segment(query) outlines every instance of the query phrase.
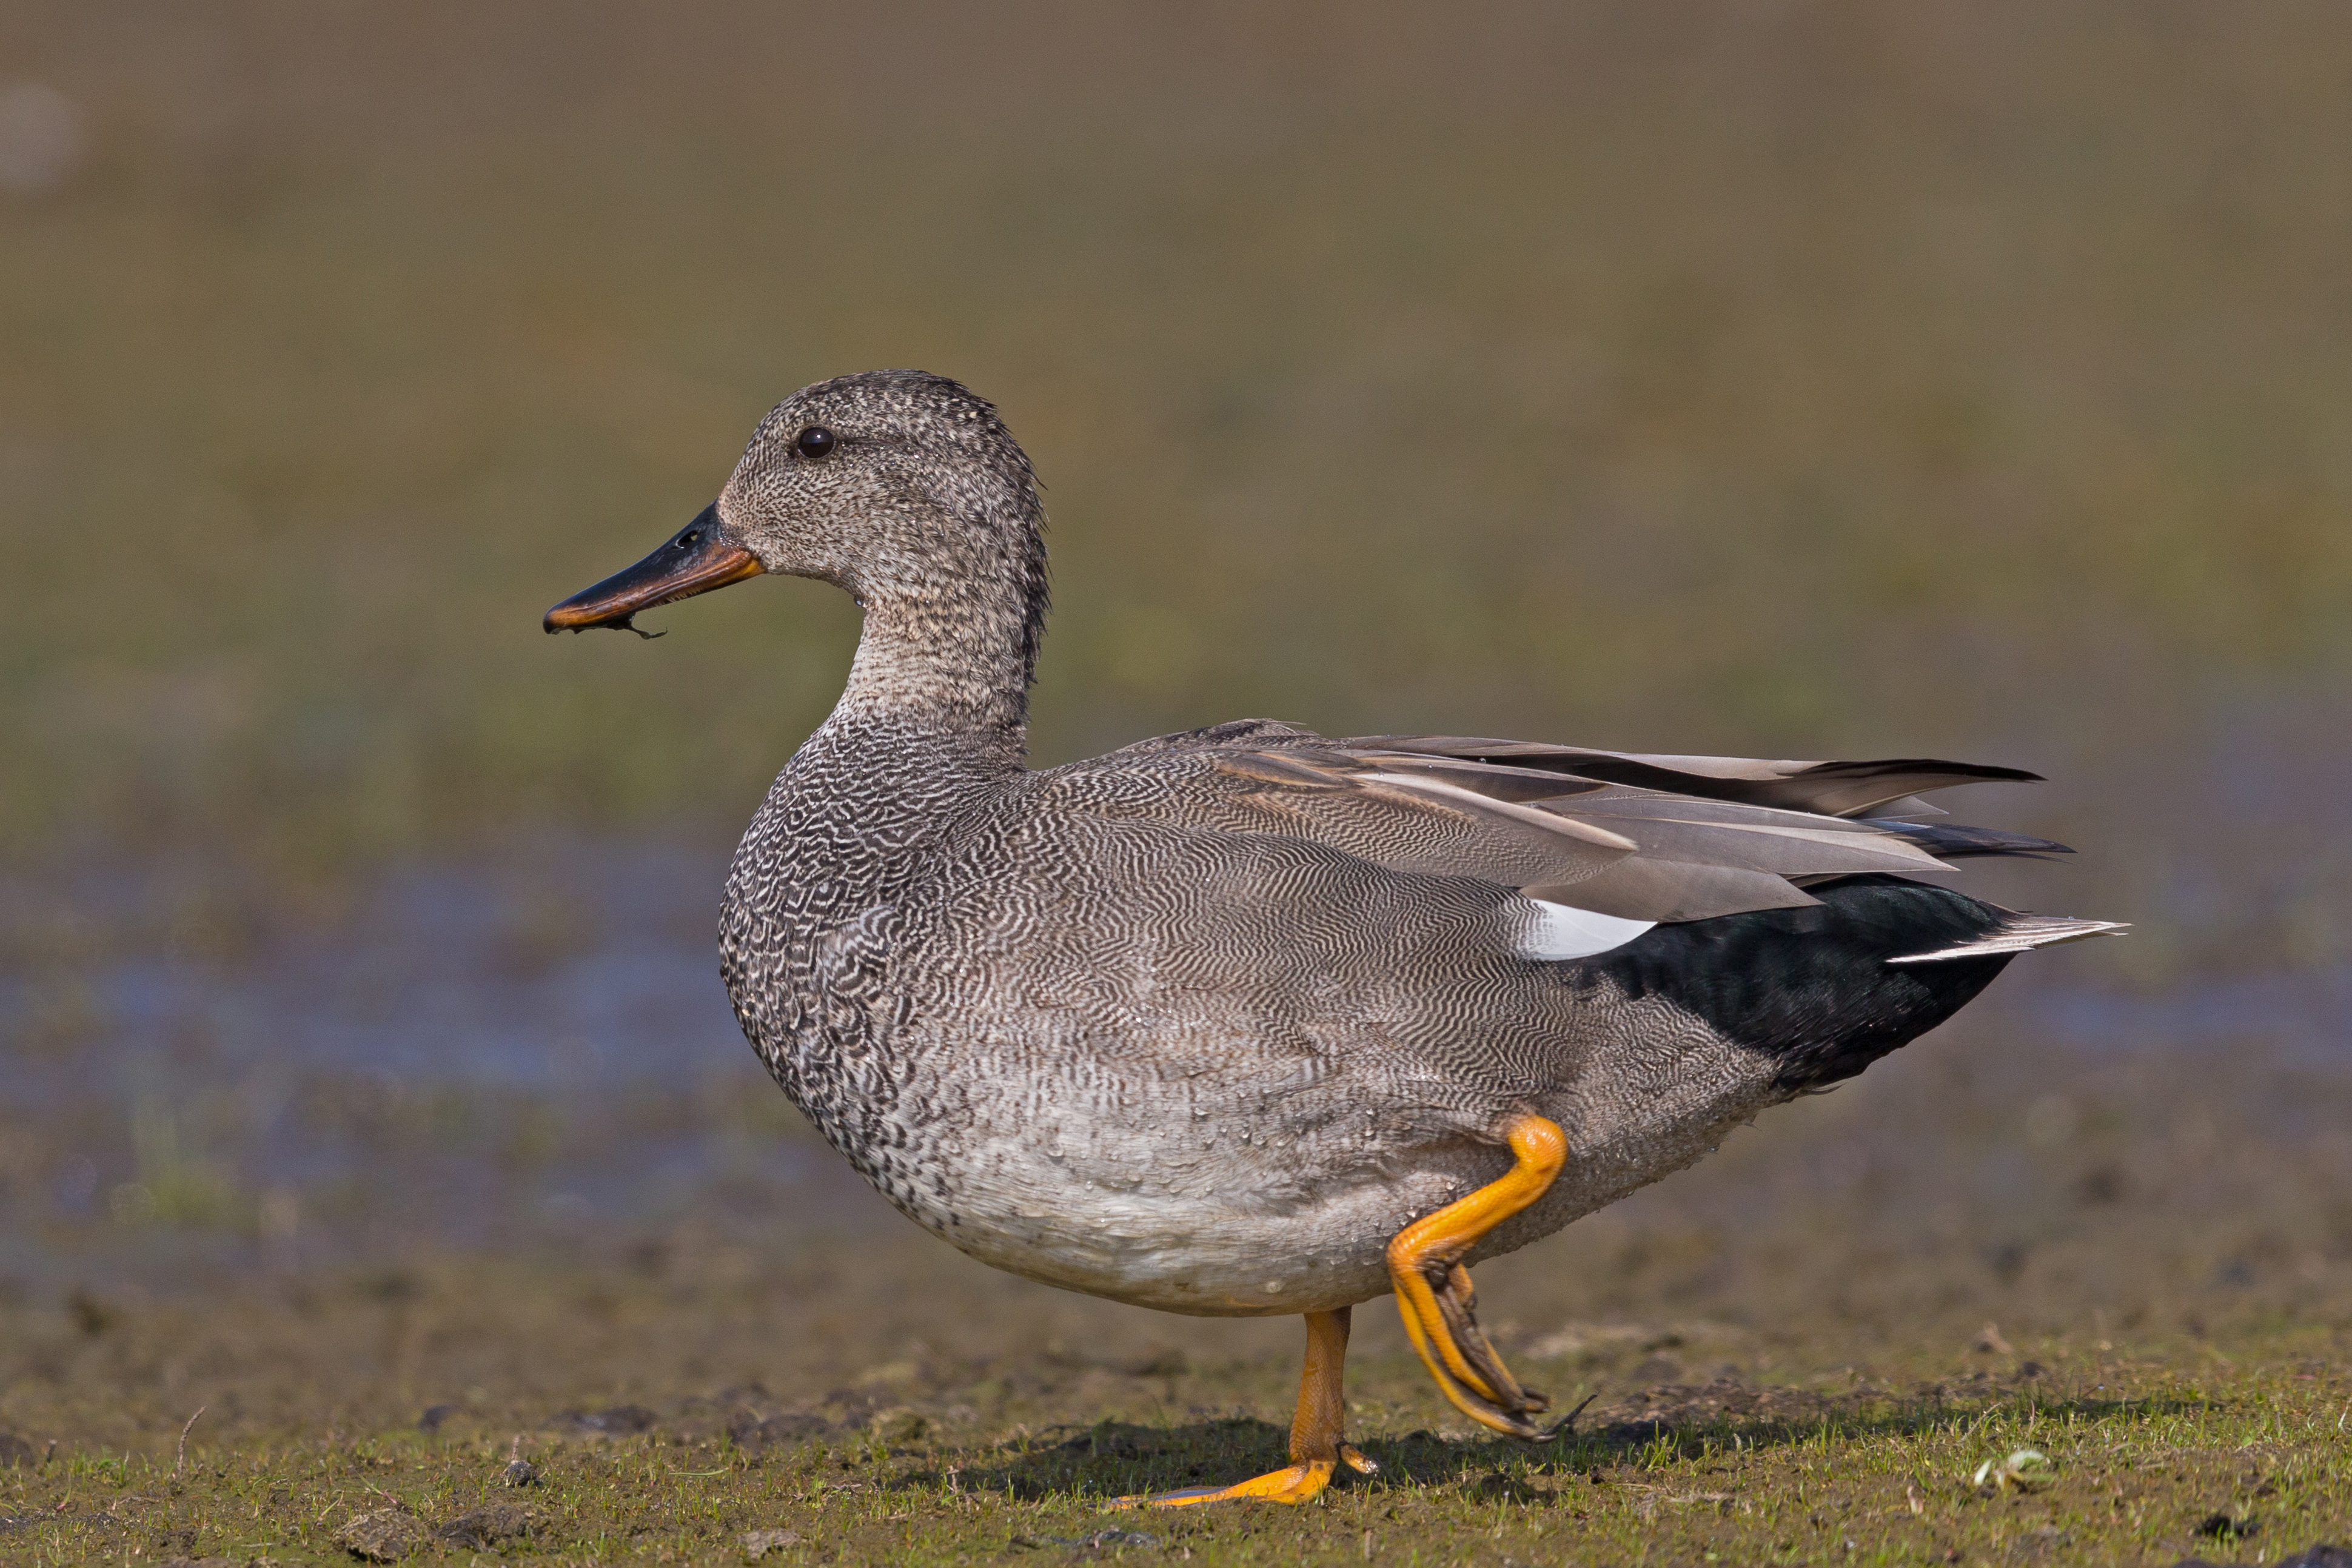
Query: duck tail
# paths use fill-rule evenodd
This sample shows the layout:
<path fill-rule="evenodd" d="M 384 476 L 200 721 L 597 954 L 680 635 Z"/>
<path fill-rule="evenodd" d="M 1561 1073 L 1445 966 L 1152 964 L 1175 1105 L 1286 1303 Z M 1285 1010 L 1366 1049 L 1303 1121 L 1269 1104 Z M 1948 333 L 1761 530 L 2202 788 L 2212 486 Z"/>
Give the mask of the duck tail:
<path fill-rule="evenodd" d="M 1954 944 L 1943 945 L 1927 952 L 1889 957 L 1884 962 L 1892 965 L 1905 965 L 2012 954 L 2039 948 L 2128 931 L 2128 922 L 2036 915 L 2001 910 L 2002 921 L 1981 935 Z"/>

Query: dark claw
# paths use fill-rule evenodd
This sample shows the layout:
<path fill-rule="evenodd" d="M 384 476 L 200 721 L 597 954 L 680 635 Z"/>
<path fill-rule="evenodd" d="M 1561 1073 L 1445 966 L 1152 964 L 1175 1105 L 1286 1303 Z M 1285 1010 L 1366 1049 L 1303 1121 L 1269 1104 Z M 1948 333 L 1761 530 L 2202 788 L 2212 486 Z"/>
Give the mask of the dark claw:
<path fill-rule="evenodd" d="M 1528 1440 L 1543 1441 L 1566 1429 L 1575 1415 L 1548 1429 L 1528 1417 L 1549 1409 L 1549 1395 L 1522 1387 L 1509 1372 L 1474 1318 L 1476 1300 L 1467 1271 L 1459 1265 L 1436 1264 L 1426 1272 L 1446 1328 L 1465 1358 L 1483 1381 L 1500 1396 L 1500 1404 L 1465 1387 L 1459 1392 L 1487 1413 L 1499 1428 Z"/>

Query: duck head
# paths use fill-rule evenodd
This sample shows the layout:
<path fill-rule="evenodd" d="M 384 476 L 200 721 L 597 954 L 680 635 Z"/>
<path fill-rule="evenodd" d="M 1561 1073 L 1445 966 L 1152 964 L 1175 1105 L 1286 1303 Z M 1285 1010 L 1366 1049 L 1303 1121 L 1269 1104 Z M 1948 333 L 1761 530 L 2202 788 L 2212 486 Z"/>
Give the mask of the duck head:
<path fill-rule="evenodd" d="M 634 615 L 768 572 L 815 578 L 845 588 L 868 610 L 867 639 L 962 646 L 968 663 L 1016 658 L 1022 686 L 1032 677 L 1046 599 L 1042 510 L 1030 462 L 989 404 L 951 379 L 914 371 L 878 371 L 814 384 L 786 398 L 761 421 L 719 499 L 643 561 L 554 605 L 544 617 L 544 630 L 633 629 Z"/>

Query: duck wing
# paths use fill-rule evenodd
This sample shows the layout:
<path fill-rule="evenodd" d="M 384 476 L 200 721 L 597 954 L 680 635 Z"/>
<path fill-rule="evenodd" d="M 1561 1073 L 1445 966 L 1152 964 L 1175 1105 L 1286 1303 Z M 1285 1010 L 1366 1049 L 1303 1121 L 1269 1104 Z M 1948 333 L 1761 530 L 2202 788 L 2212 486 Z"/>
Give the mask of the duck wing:
<path fill-rule="evenodd" d="M 2036 778 L 2019 770 L 1927 760 L 1823 763 L 1649 755 L 1479 738 L 1380 736 L 1332 741 L 1292 726 L 1255 720 L 1139 743 L 1078 767 L 1090 775 L 1137 770 L 1166 780 L 1180 815 L 1219 831 L 1310 839 L 1398 872 L 1474 878 L 1508 887 L 1545 904 L 1628 922 L 1685 921 L 1817 903 L 1805 883 L 1850 875 L 1935 876 L 1962 855 L 2063 853 L 2065 847 L 2022 836 L 1906 819 L 1932 811 L 1917 794 L 1962 783 Z"/>

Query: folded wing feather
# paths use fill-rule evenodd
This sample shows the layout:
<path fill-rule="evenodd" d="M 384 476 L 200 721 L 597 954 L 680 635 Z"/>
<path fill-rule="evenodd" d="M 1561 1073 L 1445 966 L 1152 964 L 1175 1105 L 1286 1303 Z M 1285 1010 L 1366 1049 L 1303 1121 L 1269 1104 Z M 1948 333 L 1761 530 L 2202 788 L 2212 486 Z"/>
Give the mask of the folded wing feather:
<path fill-rule="evenodd" d="M 1576 883 L 1639 851 L 1635 842 L 1603 828 L 1456 787 L 1382 779 L 1376 769 L 1341 752 L 1287 750 L 1213 754 L 1207 771 L 1220 787 L 1188 796 L 1188 806 L 1223 830 L 1314 840 L 1391 869 L 1429 875 L 1474 877 L 1512 887 Z"/>
<path fill-rule="evenodd" d="M 1934 877 L 1954 855 L 2050 852 L 2063 847 L 2020 836 L 1897 820 L 1934 812 L 1912 795 L 1958 783 L 2035 778 L 2018 770 L 1913 759 L 1872 763 L 1822 763 L 1644 755 L 1475 738 L 1384 736 L 1334 742 L 1294 731 L 1276 740 L 1259 731 L 1253 744 L 1203 746 L 1217 787 L 1203 804 L 1222 827 L 1310 838 L 1399 871 L 1479 878 L 1517 889 L 1533 900 L 1626 922 L 1673 921 L 1815 903 L 1801 882 L 1864 872 Z"/>

